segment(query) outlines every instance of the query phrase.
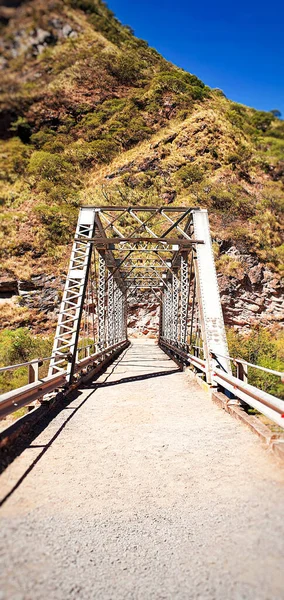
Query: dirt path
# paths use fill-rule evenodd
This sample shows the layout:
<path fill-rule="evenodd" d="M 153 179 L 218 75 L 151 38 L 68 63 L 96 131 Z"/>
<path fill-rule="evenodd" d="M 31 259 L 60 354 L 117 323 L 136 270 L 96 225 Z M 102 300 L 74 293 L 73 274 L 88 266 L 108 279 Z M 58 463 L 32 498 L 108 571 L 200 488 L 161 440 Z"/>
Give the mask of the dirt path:
<path fill-rule="evenodd" d="M 82 390 L 75 401 L 63 410 L 6 471 L 1 478 L 1 496 L 8 494 L 27 470 L 27 474 L 2 507 L 1 542 L 2 550 L 0 600 L 94 600 L 189 600 L 198 598 L 204 600 L 282 600 L 284 596 L 284 534 L 283 511 L 284 476 L 278 464 L 269 456 L 252 433 L 214 405 L 195 383 L 189 382 L 185 374 L 177 371 L 174 363 L 154 345 L 135 342 L 91 388 Z"/>

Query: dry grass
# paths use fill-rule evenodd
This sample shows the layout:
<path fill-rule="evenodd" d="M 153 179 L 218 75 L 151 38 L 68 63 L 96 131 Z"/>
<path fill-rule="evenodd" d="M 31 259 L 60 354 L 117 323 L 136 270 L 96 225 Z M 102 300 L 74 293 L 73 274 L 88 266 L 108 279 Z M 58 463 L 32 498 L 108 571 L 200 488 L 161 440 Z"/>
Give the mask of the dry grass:
<path fill-rule="evenodd" d="M 1 328 L 9 328 L 13 329 L 17 327 L 21 327 L 25 326 L 29 324 L 32 316 L 32 312 L 26 307 L 22 307 L 17 304 L 16 301 L 8 300 L 1 303 Z"/>

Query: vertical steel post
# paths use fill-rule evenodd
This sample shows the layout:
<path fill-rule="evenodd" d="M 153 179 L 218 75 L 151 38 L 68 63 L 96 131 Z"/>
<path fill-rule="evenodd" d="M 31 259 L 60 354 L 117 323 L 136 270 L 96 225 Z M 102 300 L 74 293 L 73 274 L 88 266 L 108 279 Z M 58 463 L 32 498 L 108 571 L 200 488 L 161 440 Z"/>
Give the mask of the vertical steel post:
<path fill-rule="evenodd" d="M 114 280 L 113 275 L 112 273 L 108 280 L 108 296 L 107 300 L 108 320 L 108 346 L 109 346 L 113 345 L 114 341 Z"/>
<path fill-rule="evenodd" d="M 99 350 L 102 351 L 105 347 L 105 286 L 106 288 L 105 281 L 106 268 L 105 261 L 105 257 L 102 252 L 99 256 L 99 270 L 98 293 L 98 342 Z"/>
<path fill-rule="evenodd" d="M 163 338 L 163 294 L 161 293 L 160 301 L 159 318 L 159 340 L 162 336 Z"/>
<path fill-rule="evenodd" d="M 118 339 L 119 331 L 118 326 L 119 328 L 119 308 L 118 306 L 120 291 L 117 284 L 115 280 L 114 281 L 114 343 L 117 343 Z"/>
<path fill-rule="evenodd" d="M 248 383 L 248 366 L 240 362 L 236 361 L 237 367 L 237 378 L 245 382 L 246 383 Z"/>
<path fill-rule="evenodd" d="M 124 322 L 124 326 L 123 339 L 127 339 L 127 315 L 128 309 L 126 293 L 124 293 L 124 317 L 123 315 Z"/>
<path fill-rule="evenodd" d="M 178 340 L 178 320 L 179 298 L 179 283 L 176 271 L 175 271 L 173 275 L 172 286 L 172 340 L 174 344 L 177 344 Z"/>
<path fill-rule="evenodd" d="M 188 257 L 186 253 L 182 253 L 181 258 L 180 278 L 181 296 L 180 326 L 180 341 L 183 346 L 185 346 L 187 339 L 187 322 L 188 310 L 189 288 L 189 284 L 188 261 Z"/>
<path fill-rule="evenodd" d="M 95 224 L 95 209 L 81 208 L 76 229 L 75 238 L 72 249 L 68 272 L 65 285 L 63 296 L 59 313 L 52 354 L 49 369 L 49 376 L 57 373 L 66 368 L 69 381 L 72 380 L 75 366 L 81 320 L 90 266 L 92 250 L 92 238 L 94 234 Z M 66 359 L 69 360 L 66 367 Z"/>
<path fill-rule="evenodd" d="M 194 238 L 203 240 L 204 244 L 196 244 L 196 260 L 194 260 L 196 283 L 196 288 L 201 325 L 201 329 L 203 344 L 204 357 L 206 361 L 206 377 L 208 383 L 212 383 L 214 369 L 218 367 L 216 361 L 212 360 L 211 351 L 217 355 L 228 356 L 228 351 L 226 335 L 222 310 L 215 265 L 210 232 L 207 210 L 193 210 L 193 220 Z M 224 358 L 220 358 L 220 362 L 223 368 L 229 373 L 231 373 L 230 361 Z"/>
<path fill-rule="evenodd" d="M 28 382 L 29 384 L 34 382 L 39 381 L 39 363 L 40 362 L 36 361 L 33 363 L 28 365 Z"/>
<path fill-rule="evenodd" d="M 173 340 L 172 339 L 172 283 L 170 282 L 168 283 L 167 300 L 167 304 L 166 323 L 166 327 L 167 331 L 166 336 L 169 341 Z"/>

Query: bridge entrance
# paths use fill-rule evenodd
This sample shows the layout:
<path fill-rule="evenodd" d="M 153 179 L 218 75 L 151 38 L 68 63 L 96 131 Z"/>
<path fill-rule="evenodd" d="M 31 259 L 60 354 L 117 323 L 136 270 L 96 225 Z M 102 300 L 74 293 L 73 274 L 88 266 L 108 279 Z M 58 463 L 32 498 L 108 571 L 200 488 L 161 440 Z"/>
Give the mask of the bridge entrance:
<path fill-rule="evenodd" d="M 0 416 L 4 417 L 19 408 L 41 398 L 46 402 L 56 394 L 65 395 L 76 386 L 89 380 L 118 356 L 129 344 L 127 328 L 129 312 L 133 299 L 147 307 L 149 296 L 155 297 L 159 307 L 158 343 L 162 350 L 180 363 L 189 364 L 211 385 L 225 391 L 226 395 L 235 397 L 261 412 L 278 426 L 283 427 L 283 401 L 248 383 L 248 369 L 254 368 L 282 378 L 284 373 L 229 356 L 213 254 L 207 211 L 199 208 L 132 206 L 81 207 L 76 229 L 51 357 L 40 358 L 21 364 L 2 367 L 2 372 L 28 366 L 28 385 L 3 393 L 0 402 Z M 39 368 L 46 361 L 50 362 L 48 377 L 40 377 Z"/>
<path fill-rule="evenodd" d="M 69 381 L 73 379 L 77 364 L 86 365 L 93 354 L 113 352 L 127 343 L 127 312 L 129 299 L 147 300 L 149 292 L 155 295 L 160 307 L 158 342 L 163 350 L 180 359 L 188 359 L 189 354 L 196 367 L 205 372 L 207 381 L 211 382 L 217 358 L 218 366 L 230 373 L 230 365 L 227 359 L 228 352 L 211 242 L 207 211 L 194 208 L 177 207 L 115 206 L 85 207 L 80 210 L 58 322 L 49 374 L 54 375 L 67 368 Z"/>

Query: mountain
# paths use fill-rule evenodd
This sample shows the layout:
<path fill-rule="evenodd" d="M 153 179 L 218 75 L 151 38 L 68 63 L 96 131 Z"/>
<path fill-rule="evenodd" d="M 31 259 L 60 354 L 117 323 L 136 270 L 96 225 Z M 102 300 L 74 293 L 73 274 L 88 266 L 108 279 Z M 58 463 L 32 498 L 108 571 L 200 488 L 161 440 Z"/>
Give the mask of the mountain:
<path fill-rule="evenodd" d="M 34 0 L 22 2 L 16 0 L 0 5 L 1 42 L 0 75 L 0 146 L 1 258 L 3 269 L 0 282 L 0 291 L 7 301 L 3 309 L 3 326 L 31 325 L 37 332 L 53 327 L 60 295 L 57 289 L 62 283 L 67 264 L 79 206 L 83 203 L 164 204 L 208 207 L 221 289 L 227 323 L 240 328 L 262 323 L 270 326 L 282 320 L 280 270 L 284 254 L 281 236 L 281 214 L 283 210 L 284 124 L 275 111 L 262 112 L 228 100 L 220 89 L 209 89 L 196 75 L 188 73 L 168 62 L 144 41 L 136 38 L 130 28 L 121 24 L 101 0 Z"/>

